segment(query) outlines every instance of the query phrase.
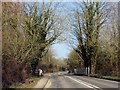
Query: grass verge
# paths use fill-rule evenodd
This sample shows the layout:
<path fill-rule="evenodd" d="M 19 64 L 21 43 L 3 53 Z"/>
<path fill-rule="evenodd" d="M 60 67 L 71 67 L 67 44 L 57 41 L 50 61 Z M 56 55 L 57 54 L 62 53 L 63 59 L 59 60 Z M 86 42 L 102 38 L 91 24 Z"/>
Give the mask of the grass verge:
<path fill-rule="evenodd" d="M 16 83 L 9 87 L 10 88 L 16 88 L 14 89 L 21 88 L 33 88 L 37 83 L 40 79 L 39 77 L 33 77 L 29 79 L 30 81 L 31 82 L 21 83 Z"/>
<path fill-rule="evenodd" d="M 95 75 L 90 75 L 90 77 L 93 77 L 98 78 L 111 80 L 115 81 L 119 81 L 120 83 L 120 76 L 104 76 L 97 74 L 93 74 Z"/>
<path fill-rule="evenodd" d="M 102 76 L 103 78 L 108 79 L 119 80 L 120 80 L 120 76 Z"/>

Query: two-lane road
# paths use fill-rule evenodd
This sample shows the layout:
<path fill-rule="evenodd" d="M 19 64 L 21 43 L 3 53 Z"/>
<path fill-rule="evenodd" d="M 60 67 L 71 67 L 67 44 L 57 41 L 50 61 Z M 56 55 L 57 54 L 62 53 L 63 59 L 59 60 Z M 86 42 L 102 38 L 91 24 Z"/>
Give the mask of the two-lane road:
<path fill-rule="evenodd" d="M 80 89 L 95 90 L 111 90 L 109 89 L 114 90 L 120 90 L 119 84 L 120 84 L 119 82 L 113 81 L 102 79 L 95 78 L 91 77 L 83 76 L 79 76 L 67 74 L 66 72 L 57 72 L 59 73 L 54 73 L 52 74 L 50 79 L 49 80 L 49 87 L 46 88 L 63 88 L 61 89 L 66 88 L 76 88 Z"/>

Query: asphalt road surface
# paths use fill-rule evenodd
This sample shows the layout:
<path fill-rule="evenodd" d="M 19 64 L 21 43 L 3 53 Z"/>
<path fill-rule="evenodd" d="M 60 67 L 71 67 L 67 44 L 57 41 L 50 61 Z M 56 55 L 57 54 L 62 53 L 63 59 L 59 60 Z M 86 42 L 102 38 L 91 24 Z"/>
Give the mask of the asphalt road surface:
<path fill-rule="evenodd" d="M 70 74 L 67 74 L 67 72 L 56 72 L 58 73 L 54 73 L 52 74 L 50 79 L 49 80 L 49 87 L 46 88 L 54 88 L 58 89 L 58 88 L 60 89 L 61 87 L 62 90 L 67 88 L 71 89 L 70 88 L 78 89 L 83 90 L 81 89 L 90 90 L 120 90 L 120 86 L 119 88 L 120 83 L 115 81 L 113 81 L 102 79 L 95 78 L 86 76 L 78 76 Z"/>

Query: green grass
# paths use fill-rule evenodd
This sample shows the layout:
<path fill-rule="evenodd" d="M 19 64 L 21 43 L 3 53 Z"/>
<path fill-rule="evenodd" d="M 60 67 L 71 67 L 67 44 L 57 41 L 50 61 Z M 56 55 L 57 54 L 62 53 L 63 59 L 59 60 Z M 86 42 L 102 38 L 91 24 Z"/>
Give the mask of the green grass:
<path fill-rule="evenodd" d="M 9 87 L 12 88 L 17 88 L 15 89 L 20 88 L 33 88 L 37 83 L 40 79 L 39 77 L 33 77 L 30 79 L 34 81 L 30 83 L 15 83 L 11 86 Z"/>
<path fill-rule="evenodd" d="M 92 77 L 100 78 L 113 80 L 118 81 L 120 81 L 120 76 L 103 76 L 98 74 L 89 75 Z"/>
<path fill-rule="evenodd" d="M 117 79 L 120 80 L 120 76 L 103 76 L 103 78 L 113 79 Z"/>

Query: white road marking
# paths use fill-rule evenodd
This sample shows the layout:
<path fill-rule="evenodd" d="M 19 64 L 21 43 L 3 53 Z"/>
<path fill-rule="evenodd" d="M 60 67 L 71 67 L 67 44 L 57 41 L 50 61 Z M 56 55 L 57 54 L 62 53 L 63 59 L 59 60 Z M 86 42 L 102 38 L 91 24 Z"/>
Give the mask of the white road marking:
<path fill-rule="evenodd" d="M 86 86 L 95 90 L 97 89 L 98 90 L 102 90 L 102 89 L 96 86 L 89 83 L 85 82 L 81 80 L 78 80 L 69 76 L 65 76 L 77 82 Z"/>
<path fill-rule="evenodd" d="M 97 80 L 99 79 L 99 80 L 108 82 L 113 83 L 119 84 L 119 82 L 110 80 L 105 79 L 93 78 Z"/>

